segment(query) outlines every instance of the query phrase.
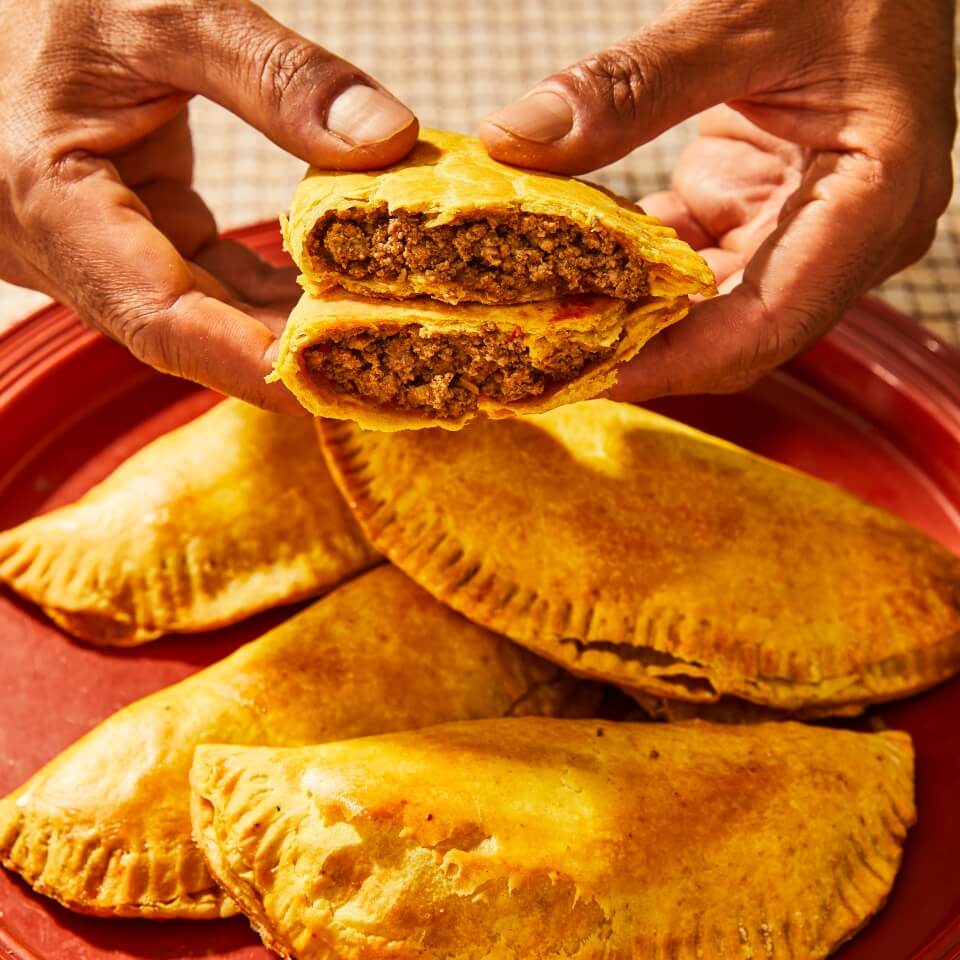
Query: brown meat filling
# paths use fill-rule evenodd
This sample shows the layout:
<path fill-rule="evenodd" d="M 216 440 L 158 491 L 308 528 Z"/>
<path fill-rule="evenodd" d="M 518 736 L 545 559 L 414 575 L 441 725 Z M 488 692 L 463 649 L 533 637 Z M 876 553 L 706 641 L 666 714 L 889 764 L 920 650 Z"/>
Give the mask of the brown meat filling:
<path fill-rule="evenodd" d="M 331 213 L 320 219 L 310 235 L 308 254 L 344 276 L 358 280 L 395 281 L 404 271 L 463 287 L 468 297 L 488 302 L 506 303 L 529 298 L 544 299 L 566 293 L 596 292 L 632 302 L 649 293 L 644 266 L 632 260 L 615 238 L 599 230 L 587 231 L 565 218 L 526 214 L 496 214 L 444 226 L 426 227 L 427 216 L 400 212 L 391 216 L 384 210 L 364 212 L 353 210 Z"/>
<path fill-rule="evenodd" d="M 480 395 L 506 403 L 538 396 L 549 386 L 571 380 L 590 363 L 611 355 L 613 347 L 592 351 L 571 342 L 536 367 L 523 343 L 489 324 L 475 334 L 420 336 L 420 326 L 411 324 L 391 334 L 364 332 L 332 334 L 328 340 L 303 351 L 307 366 L 343 392 L 383 406 L 426 412 L 444 419 L 456 419 L 476 409 Z"/>

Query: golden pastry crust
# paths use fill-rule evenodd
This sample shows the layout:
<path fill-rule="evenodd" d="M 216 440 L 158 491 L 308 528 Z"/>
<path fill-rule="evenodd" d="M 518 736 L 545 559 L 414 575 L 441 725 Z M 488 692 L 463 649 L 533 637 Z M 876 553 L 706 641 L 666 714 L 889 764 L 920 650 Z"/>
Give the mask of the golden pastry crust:
<path fill-rule="evenodd" d="M 372 541 L 433 595 L 475 620 L 584 675 L 600 678 L 645 695 L 707 704 L 728 695 L 780 710 L 848 714 L 854 707 L 909 695 L 942 681 L 960 669 L 960 559 L 904 522 L 833 487 L 640 408 L 596 399 L 532 417 L 497 423 L 477 421 L 459 433 L 424 431 L 384 436 L 335 421 L 317 421 L 333 474 Z"/>
<path fill-rule="evenodd" d="M 547 299 L 570 291 L 563 289 L 531 288 L 527 295 L 485 296 L 453 278 L 445 278 L 435 269 L 404 269 L 395 279 L 355 278 L 311 253 L 311 235 L 322 217 L 373 214 L 423 216 L 427 228 L 461 223 L 478 218 L 525 214 L 557 218 L 589 233 L 600 231 L 615 239 L 633 262 L 645 265 L 647 295 L 672 299 L 691 293 L 715 294 L 714 276 L 704 260 L 670 229 L 628 201 L 584 181 L 507 166 L 492 160 L 476 138 L 438 130 L 422 130 L 418 144 L 403 161 L 384 170 L 369 172 L 323 171 L 311 168 L 296 190 L 288 220 L 283 221 L 285 245 L 304 274 L 301 280 L 308 293 L 317 294 L 338 286 L 359 294 L 401 298 L 423 295 L 453 303 L 471 299 L 494 303 Z"/>
<path fill-rule="evenodd" d="M 304 294 L 288 320 L 272 379 L 282 381 L 306 409 L 316 416 L 352 420 L 365 429 L 388 431 L 438 426 L 454 431 L 481 412 L 491 419 L 540 412 L 597 395 L 615 386 L 618 366 L 634 357 L 653 335 L 687 315 L 688 299 L 653 301 L 631 305 L 605 297 L 569 298 L 512 306 L 461 305 L 454 307 L 423 298 L 403 301 L 373 301 L 338 292 L 314 297 Z M 422 336 L 476 335 L 496 329 L 527 349 L 532 362 L 572 345 L 606 353 L 565 383 L 549 383 L 543 393 L 530 398 L 506 402 L 480 394 L 475 409 L 453 418 L 440 416 L 430 408 L 410 409 L 381 404 L 343 390 L 308 366 L 308 350 L 329 344 L 330 338 L 353 332 L 381 333 L 417 328 Z"/>
<path fill-rule="evenodd" d="M 357 528 L 319 456 L 310 454 L 315 442 L 309 422 L 268 413 L 236 400 L 226 400 L 194 421 L 148 444 L 74 504 L 59 508 L 0 534 L 0 580 L 39 606 L 66 631 L 95 644 L 134 646 L 167 633 L 203 631 L 236 622 L 258 611 L 320 593 L 377 562 L 378 556 Z"/>
<path fill-rule="evenodd" d="M 532 713 L 588 713 L 599 699 L 599 689 L 578 682 L 558 668 L 467 621 L 436 602 L 393 567 L 385 565 L 358 578 L 208 669 L 120 710 L 61 754 L 0 803 L 0 862 L 21 874 L 36 890 L 77 911 L 91 914 L 162 919 L 208 919 L 237 912 L 208 872 L 190 834 L 188 773 L 195 746 L 208 741 L 282 746 L 322 742 L 457 720 Z"/>
<path fill-rule="evenodd" d="M 197 750 L 191 774 L 194 833 L 213 871 L 273 950 L 299 960 L 532 960 L 559 957 L 582 959 L 792 957 L 819 960 L 856 932 L 884 904 L 898 868 L 905 836 L 915 820 L 911 739 L 904 733 L 861 734 L 788 723 L 738 727 L 703 724 L 629 724 L 529 719 L 450 724 L 415 732 L 291 750 L 203 746 Z"/>

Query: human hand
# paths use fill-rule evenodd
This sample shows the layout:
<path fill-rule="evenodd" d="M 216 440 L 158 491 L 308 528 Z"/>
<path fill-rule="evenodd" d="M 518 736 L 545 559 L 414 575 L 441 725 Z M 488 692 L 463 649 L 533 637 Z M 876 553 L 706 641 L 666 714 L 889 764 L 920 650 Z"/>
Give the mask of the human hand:
<path fill-rule="evenodd" d="M 0 61 L 7 66 L 0 78 L 0 217 L 0 278 L 43 291 L 69 305 L 86 321 L 123 344 L 149 365 L 278 411 L 304 413 L 282 384 L 266 385 L 278 336 L 296 293 L 295 268 L 274 269 L 238 243 L 219 239 L 212 214 L 192 187 L 193 156 L 186 102 L 199 93 L 230 109 L 290 153 L 326 168 L 366 169 L 385 165 L 405 156 L 417 138 L 416 117 L 363 72 L 282 26 L 246 0 L 0 0 Z"/>
<path fill-rule="evenodd" d="M 744 388 L 823 334 L 858 295 L 921 256 L 933 239 L 936 220 L 949 201 L 952 187 L 950 152 L 956 123 L 953 96 L 953 4 L 947 0 L 918 0 L 910 5 L 883 0 L 679 0 L 656 22 L 633 37 L 543 81 L 528 95 L 486 120 L 480 134 L 492 155 L 505 162 L 563 173 L 581 173 L 615 161 L 683 119 L 703 111 L 699 136 L 679 160 L 671 190 L 646 197 L 640 203 L 701 251 L 716 271 L 722 296 L 696 305 L 687 319 L 656 336 L 622 372 L 614 396 L 633 401 L 670 393 L 725 392 Z"/>

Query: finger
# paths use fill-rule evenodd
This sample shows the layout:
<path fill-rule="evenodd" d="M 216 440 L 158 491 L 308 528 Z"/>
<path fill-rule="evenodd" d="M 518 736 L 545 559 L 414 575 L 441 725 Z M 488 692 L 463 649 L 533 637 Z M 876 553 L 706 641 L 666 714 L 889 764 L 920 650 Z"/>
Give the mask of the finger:
<path fill-rule="evenodd" d="M 257 5 L 247 2 L 206 2 L 179 11 L 163 4 L 146 34 L 148 40 L 133 55 L 135 68 L 150 79 L 203 95 L 214 100 L 262 131 L 282 148 L 319 167 L 340 169 L 363 169 L 381 167 L 401 159 L 416 142 L 418 127 L 415 115 L 368 74 L 278 23 Z M 141 18 L 138 35 L 144 35 Z"/>
<path fill-rule="evenodd" d="M 702 113 L 698 118 L 699 134 L 704 137 L 712 137 L 739 141 L 757 148 L 765 153 L 777 155 L 787 164 L 795 164 L 798 156 L 803 151 L 796 142 L 776 135 L 751 121 L 739 104 L 736 110 L 723 103 Z"/>
<path fill-rule="evenodd" d="M 802 174 L 798 164 L 787 165 L 776 155 L 745 141 L 723 137 L 701 136 L 683 152 L 673 173 L 673 186 L 699 222 L 708 225 L 711 234 L 728 246 L 752 252 L 776 225 L 777 217 L 787 198 L 799 188 Z"/>
<path fill-rule="evenodd" d="M 226 284 L 236 296 L 252 306 L 264 307 L 274 305 L 285 307 L 288 314 L 303 292 L 296 281 L 300 271 L 294 266 L 276 267 L 264 260 L 246 246 L 234 240 L 218 238 L 193 256 L 192 260 Z"/>
<path fill-rule="evenodd" d="M 296 281 L 298 271 L 293 265 L 277 268 L 268 263 L 243 244 L 219 236 L 213 215 L 200 196 L 188 185 L 174 181 L 158 180 L 141 186 L 136 192 L 149 210 L 154 224 L 172 243 L 183 258 L 195 262 L 228 286 L 232 296 L 256 305 L 297 299 L 300 291 Z"/>
<path fill-rule="evenodd" d="M 109 162 L 95 158 L 71 156 L 63 161 L 57 174 L 42 180 L 30 191 L 25 212 L 32 234 L 40 238 L 45 274 L 58 276 L 67 301 L 86 320 L 127 346 L 135 356 L 162 372 L 174 374 L 278 412 L 303 413 L 296 401 L 280 384 L 264 384 L 276 352 L 276 338 L 261 322 L 221 300 L 224 288 L 198 268 L 191 269 L 172 244 L 149 220 L 146 208 L 118 178 Z"/>
<path fill-rule="evenodd" d="M 682 196 L 677 191 L 661 191 L 644 196 L 639 204 L 646 213 L 657 218 L 677 231 L 678 236 L 697 250 L 713 244 L 715 240 L 698 220 Z"/>
<path fill-rule="evenodd" d="M 875 281 L 877 264 L 885 261 L 909 215 L 909 208 L 892 199 L 889 205 L 877 202 L 877 196 L 891 196 L 895 174 L 858 155 L 821 155 L 808 172 L 782 221 L 755 254 L 739 279 L 734 273 L 721 288 L 727 294 L 698 304 L 684 321 L 658 335 L 631 364 L 625 366 L 613 395 L 620 399 L 638 400 L 673 393 L 726 392 L 745 388 L 766 371 L 788 359 L 829 328 L 849 304 Z"/>
<path fill-rule="evenodd" d="M 678 236 L 696 249 L 707 262 L 719 284 L 735 271 L 743 269 L 745 261 L 743 254 L 734 250 L 723 249 L 716 245 L 716 241 L 699 222 L 681 195 L 673 191 L 664 191 L 647 195 L 640 203 L 645 212 L 656 217 L 677 231 Z"/>
<path fill-rule="evenodd" d="M 109 155 L 122 181 L 134 188 L 155 180 L 171 180 L 188 184 L 192 182 L 194 167 L 194 154 L 187 107 L 185 105 L 174 117 L 121 151 Z"/>
<path fill-rule="evenodd" d="M 295 299 L 257 305 L 239 298 L 239 294 L 231 288 L 219 278 L 195 261 L 189 261 L 187 265 L 194 275 L 198 289 L 207 295 L 245 314 L 262 324 L 275 338 L 279 338 L 285 327 L 291 311 L 295 303 Z M 275 358 L 271 349 L 271 364 Z"/>
<path fill-rule="evenodd" d="M 736 24 L 736 4 L 698 4 L 695 15 L 679 6 L 642 32 L 544 80 L 528 94 L 486 119 L 479 134 L 493 157 L 505 162 L 564 173 L 580 173 L 608 165 L 682 120 L 713 105 L 750 94 L 754 89 L 776 82 L 784 68 L 781 63 L 770 66 L 762 13 L 758 14 L 749 31 Z"/>
<path fill-rule="evenodd" d="M 134 192 L 146 207 L 156 228 L 166 236 L 185 259 L 192 259 L 199 250 L 215 241 L 218 235 L 215 219 L 203 199 L 187 184 L 173 180 L 161 179 L 142 184 Z"/>

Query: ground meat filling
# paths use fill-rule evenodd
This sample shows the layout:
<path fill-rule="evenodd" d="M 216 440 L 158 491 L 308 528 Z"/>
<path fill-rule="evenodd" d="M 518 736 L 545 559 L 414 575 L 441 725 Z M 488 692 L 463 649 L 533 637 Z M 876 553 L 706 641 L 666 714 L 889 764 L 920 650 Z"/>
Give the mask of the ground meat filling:
<path fill-rule="evenodd" d="M 526 214 L 497 214 L 445 226 L 426 227 L 427 215 L 349 210 L 328 214 L 317 222 L 308 241 L 309 255 L 344 276 L 357 280 L 393 281 L 406 271 L 465 288 L 468 296 L 487 302 L 507 303 L 530 298 L 533 292 L 538 300 L 569 293 L 594 292 L 633 302 L 649 293 L 644 265 L 632 260 L 614 237 L 599 230 L 587 231 L 565 218 Z"/>
<path fill-rule="evenodd" d="M 323 343 L 304 349 L 305 365 L 341 391 L 382 406 L 425 412 L 443 419 L 455 419 L 476 410 L 480 395 L 506 403 L 538 396 L 551 385 L 565 382 L 580 374 L 589 363 L 612 355 L 613 347 L 592 351 L 571 342 L 535 366 L 523 342 L 489 324 L 474 334 L 420 336 L 420 325 L 408 325 L 393 333 L 345 332 L 331 336 Z"/>

